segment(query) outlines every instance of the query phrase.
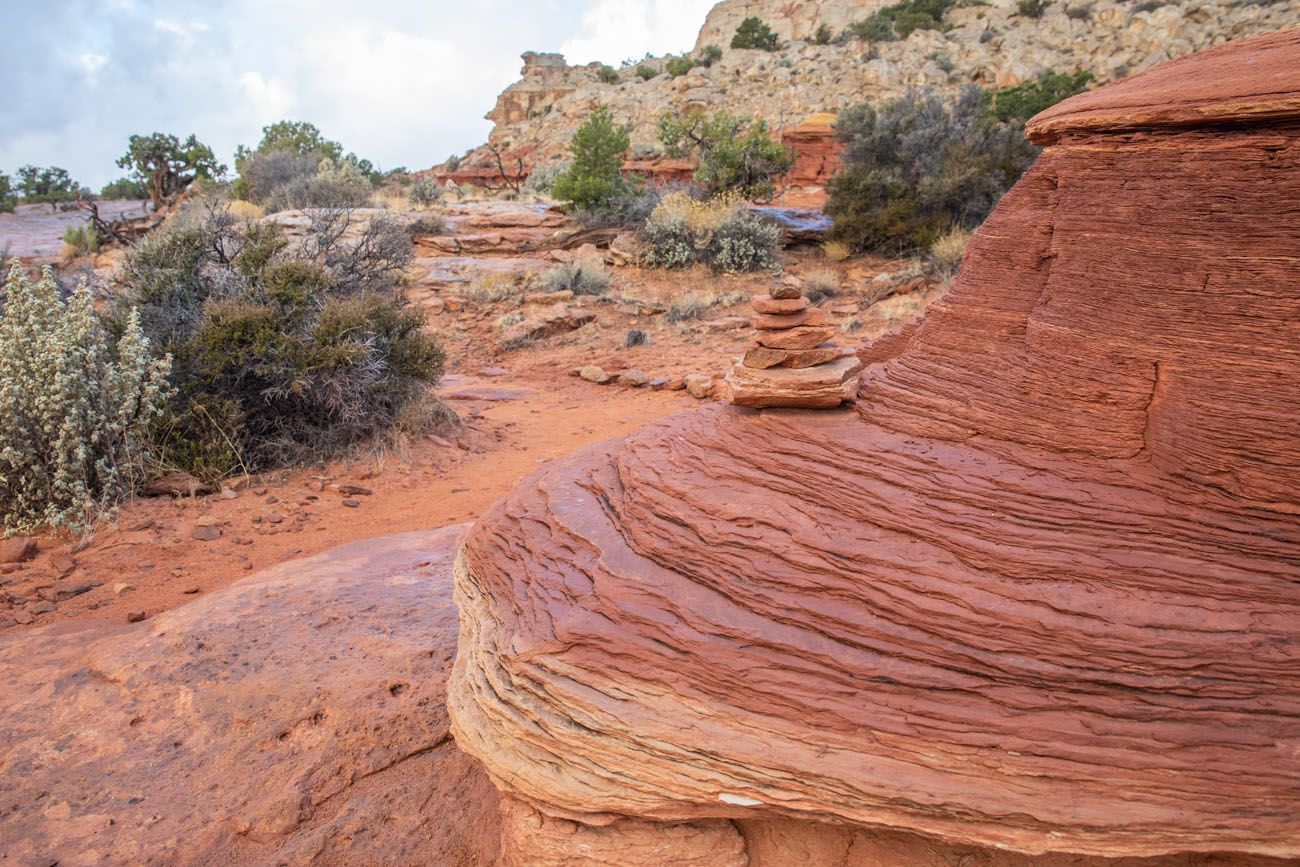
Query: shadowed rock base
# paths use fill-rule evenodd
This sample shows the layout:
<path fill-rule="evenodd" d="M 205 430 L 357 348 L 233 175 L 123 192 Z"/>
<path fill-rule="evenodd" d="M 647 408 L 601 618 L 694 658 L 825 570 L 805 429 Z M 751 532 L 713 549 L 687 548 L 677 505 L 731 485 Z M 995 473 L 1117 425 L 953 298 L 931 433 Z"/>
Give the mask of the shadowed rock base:
<path fill-rule="evenodd" d="M 478 765 L 457 749 L 448 730 L 444 685 L 455 647 L 456 611 L 451 599 L 450 563 L 462 526 L 359 542 L 276 567 L 137 625 L 52 626 L 0 640 L 0 863 L 20 865 L 182 865 L 236 867 L 256 865 L 485 867 L 495 863 L 499 836 L 496 793 Z"/>

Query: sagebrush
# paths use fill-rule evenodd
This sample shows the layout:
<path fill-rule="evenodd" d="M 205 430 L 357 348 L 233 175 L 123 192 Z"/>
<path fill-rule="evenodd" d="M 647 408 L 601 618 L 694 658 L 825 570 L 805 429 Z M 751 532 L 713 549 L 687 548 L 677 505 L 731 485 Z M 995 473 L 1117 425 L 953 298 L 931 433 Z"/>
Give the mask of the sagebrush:
<path fill-rule="evenodd" d="M 718 270 L 731 273 L 769 269 L 776 267 L 776 250 L 781 230 L 760 220 L 750 212 L 743 202 L 734 196 L 723 196 L 705 201 L 696 200 L 681 192 L 674 192 L 662 197 L 640 232 L 645 245 L 644 263 L 653 267 L 676 268 L 699 262 L 705 263 Z"/>
<path fill-rule="evenodd" d="M 34 285 L 15 263 L 5 282 L 6 303 L 0 322 L 0 428 L 0 522 L 7 531 L 28 532 L 45 527 L 80 531 L 90 526 L 102 514 L 111 510 L 141 480 L 149 454 L 149 432 L 169 396 L 170 358 L 153 358 L 135 310 L 127 311 L 114 350 L 95 312 L 91 292 L 85 281 L 64 298 L 48 266 Z"/>

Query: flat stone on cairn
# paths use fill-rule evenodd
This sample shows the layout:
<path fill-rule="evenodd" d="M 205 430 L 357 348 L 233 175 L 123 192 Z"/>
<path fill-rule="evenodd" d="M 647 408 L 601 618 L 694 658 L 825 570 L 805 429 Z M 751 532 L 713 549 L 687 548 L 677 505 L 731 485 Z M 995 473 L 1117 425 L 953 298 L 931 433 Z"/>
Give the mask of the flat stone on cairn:
<path fill-rule="evenodd" d="M 855 399 L 863 365 L 851 349 L 836 347 L 830 341 L 837 329 L 828 324 L 823 311 L 813 308 L 797 287 L 784 283 L 772 289 L 767 296 L 754 296 L 752 304 L 756 314 L 753 320 L 757 335 L 742 359 L 738 359 L 727 377 L 731 404 L 755 408 L 787 407 L 806 408 L 831 408 Z"/>

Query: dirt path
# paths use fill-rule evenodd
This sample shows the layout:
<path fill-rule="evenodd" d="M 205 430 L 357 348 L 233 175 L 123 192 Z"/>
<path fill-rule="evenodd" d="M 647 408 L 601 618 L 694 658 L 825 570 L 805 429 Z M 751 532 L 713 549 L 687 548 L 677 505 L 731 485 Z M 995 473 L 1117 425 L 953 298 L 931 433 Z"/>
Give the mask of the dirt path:
<path fill-rule="evenodd" d="M 655 392 L 644 389 L 601 389 L 577 380 L 457 377 L 449 381 L 454 390 L 479 387 L 523 393 L 514 400 L 452 402 L 468 424 L 456 444 L 444 445 L 425 439 L 405 451 L 351 464 L 302 470 L 251 483 L 229 500 L 220 495 L 174 500 L 138 500 L 122 510 L 115 525 L 101 528 L 89 546 L 73 555 L 74 567 L 60 578 L 58 556 L 68 549 L 44 538 L 40 555 L 17 571 L 0 576 L 7 592 L 24 596 L 30 603 L 89 582 L 99 585 L 61 601 L 35 619 L 40 624 L 91 617 L 121 624 L 132 612 L 154 615 L 273 564 L 314 554 L 353 540 L 474 520 L 497 499 L 545 462 L 593 442 L 625 434 L 648 421 L 689 408 L 696 403 L 682 392 Z M 211 542 L 191 538 L 200 519 L 214 522 L 222 536 Z M 346 495 L 337 488 L 352 484 L 372 492 Z"/>

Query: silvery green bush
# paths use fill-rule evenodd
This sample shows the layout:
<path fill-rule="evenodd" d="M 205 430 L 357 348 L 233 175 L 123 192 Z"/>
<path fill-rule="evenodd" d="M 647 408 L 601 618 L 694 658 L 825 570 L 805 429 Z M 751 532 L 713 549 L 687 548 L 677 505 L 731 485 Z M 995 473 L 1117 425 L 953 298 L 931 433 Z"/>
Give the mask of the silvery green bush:
<path fill-rule="evenodd" d="M 5 282 L 5 307 L 0 322 L 0 466 L 0 522 L 6 531 L 30 531 L 43 527 L 81 531 L 114 506 L 139 481 L 146 461 L 149 428 L 169 398 L 170 357 L 152 359 L 135 310 L 130 312 L 114 352 L 94 310 L 91 292 L 84 281 L 64 299 L 48 266 L 34 285 L 15 263 Z"/>

